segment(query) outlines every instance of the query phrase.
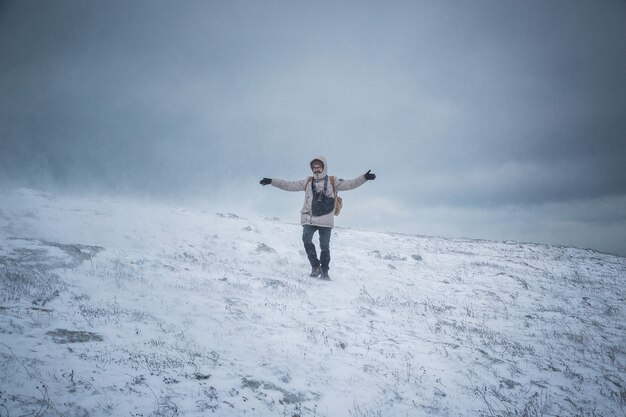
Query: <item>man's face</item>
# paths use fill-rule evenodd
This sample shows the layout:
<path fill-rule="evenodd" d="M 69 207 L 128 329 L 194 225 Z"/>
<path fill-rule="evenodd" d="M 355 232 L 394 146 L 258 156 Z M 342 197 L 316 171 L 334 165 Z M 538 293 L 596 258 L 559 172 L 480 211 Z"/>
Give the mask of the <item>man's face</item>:
<path fill-rule="evenodd" d="M 320 163 L 314 162 L 312 165 L 312 169 L 313 173 L 317 174 L 322 173 L 323 169 L 323 165 Z"/>

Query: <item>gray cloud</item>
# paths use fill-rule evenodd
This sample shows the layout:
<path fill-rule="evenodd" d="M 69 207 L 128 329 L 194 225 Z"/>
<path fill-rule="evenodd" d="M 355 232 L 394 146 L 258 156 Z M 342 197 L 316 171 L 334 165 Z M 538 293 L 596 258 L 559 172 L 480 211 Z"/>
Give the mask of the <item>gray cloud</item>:
<path fill-rule="evenodd" d="M 420 232 L 409 220 L 393 221 L 399 211 L 431 205 L 457 210 L 510 211 L 511 206 L 538 216 L 536 207 L 579 205 L 594 213 L 608 199 L 619 199 L 626 194 L 623 168 L 626 164 L 626 42 L 626 3 L 615 1 L 596 3 L 583 1 L 523 2 L 326 2 L 313 4 L 292 2 L 112 1 L 26 1 L 0 3 L 0 178 L 3 183 L 66 190 L 95 190 L 177 197 L 198 196 L 226 198 L 236 189 L 257 199 L 262 206 L 278 212 L 293 196 L 271 196 L 254 188 L 260 176 L 299 178 L 307 176 L 306 165 L 311 156 L 324 153 L 339 176 L 352 177 L 372 168 L 379 173 L 376 194 L 387 228 Z M 482 224 L 493 236 L 520 235 L 519 228 Z M 459 220 L 450 228 L 460 234 L 474 230 Z M 364 213 L 353 217 L 358 222 L 374 221 Z M 365 192 L 355 199 L 365 206 L 370 195 Z M 620 209 L 611 209 L 611 217 L 621 218 Z M 592 226 L 584 226 L 585 234 L 592 239 Z M 569 212 L 586 219 L 579 209 Z M 617 230 L 626 230 L 623 218 Z M 546 209 L 546 219 L 556 213 Z"/>

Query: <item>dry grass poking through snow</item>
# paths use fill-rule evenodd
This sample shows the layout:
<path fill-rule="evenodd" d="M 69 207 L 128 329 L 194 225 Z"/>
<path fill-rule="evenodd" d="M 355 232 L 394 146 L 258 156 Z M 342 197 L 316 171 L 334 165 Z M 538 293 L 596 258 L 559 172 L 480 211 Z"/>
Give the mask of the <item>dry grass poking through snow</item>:
<path fill-rule="evenodd" d="M 583 250 L 539 245 L 420 237 L 336 228 L 333 233 L 332 281 L 309 279 L 298 226 L 268 219 L 124 202 L 56 199 L 46 195 L 21 192 L 3 197 L 0 209 L 0 417 L 57 415 L 70 416 L 359 416 L 626 416 L 625 259 Z"/>

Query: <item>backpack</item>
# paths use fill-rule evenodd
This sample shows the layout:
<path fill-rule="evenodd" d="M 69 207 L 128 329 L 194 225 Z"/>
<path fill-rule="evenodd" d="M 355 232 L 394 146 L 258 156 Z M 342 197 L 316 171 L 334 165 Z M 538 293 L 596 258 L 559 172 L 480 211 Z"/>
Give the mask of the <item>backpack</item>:
<path fill-rule="evenodd" d="M 337 216 L 339 215 L 343 207 L 343 201 L 341 197 L 339 196 L 337 191 L 335 187 L 335 178 L 334 176 L 330 176 L 330 182 L 333 188 L 334 192 L 335 200 L 334 209 L 334 215 Z M 310 176 L 307 181 L 305 185 L 305 190 L 308 185 L 313 179 L 313 176 Z"/>

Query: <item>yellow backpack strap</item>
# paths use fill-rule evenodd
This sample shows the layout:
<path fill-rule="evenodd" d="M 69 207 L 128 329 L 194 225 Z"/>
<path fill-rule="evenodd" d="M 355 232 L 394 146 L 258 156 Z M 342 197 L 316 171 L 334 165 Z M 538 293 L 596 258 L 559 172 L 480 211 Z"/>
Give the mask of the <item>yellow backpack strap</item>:
<path fill-rule="evenodd" d="M 330 182 L 333 188 L 333 190 L 336 197 L 337 193 L 337 192 L 335 188 L 335 176 L 330 176 Z"/>

